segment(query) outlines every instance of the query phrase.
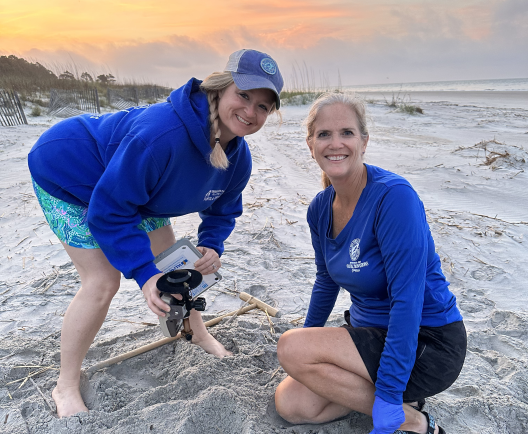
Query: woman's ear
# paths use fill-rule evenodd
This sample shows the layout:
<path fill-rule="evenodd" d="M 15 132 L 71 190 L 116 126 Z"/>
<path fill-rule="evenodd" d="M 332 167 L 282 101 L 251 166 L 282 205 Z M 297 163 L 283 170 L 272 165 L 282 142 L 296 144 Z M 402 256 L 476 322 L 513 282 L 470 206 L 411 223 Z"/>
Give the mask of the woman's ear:
<path fill-rule="evenodd" d="M 364 141 L 362 148 L 362 152 L 365 153 L 368 143 L 369 139 L 369 135 L 367 135 L 366 138 L 363 139 Z"/>
<path fill-rule="evenodd" d="M 310 138 L 306 138 L 306 142 L 308 147 L 309 147 L 312 158 L 313 159 L 315 159 L 312 145 L 311 144 Z"/>

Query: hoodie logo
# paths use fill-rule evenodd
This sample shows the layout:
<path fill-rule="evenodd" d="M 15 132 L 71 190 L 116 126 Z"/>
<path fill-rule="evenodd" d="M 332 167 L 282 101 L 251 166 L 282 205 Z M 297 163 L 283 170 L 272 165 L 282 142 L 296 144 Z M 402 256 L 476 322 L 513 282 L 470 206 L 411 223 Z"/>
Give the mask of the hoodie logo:
<path fill-rule="evenodd" d="M 364 262 L 358 261 L 360 254 L 360 239 L 356 237 L 351 243 L 349 247 L 349 255 L 352 262 L 351 262 L 345 266 L 353 272 L 359 272 L 361 268 L 369 265 L 368 262 Z"/>
<path fill-rule="evenodd" d="M 224 192 L 224 190 L 211 190 L 205 195 L 204 200 L 205 201 L 214 201 L 220 197 Z"/>

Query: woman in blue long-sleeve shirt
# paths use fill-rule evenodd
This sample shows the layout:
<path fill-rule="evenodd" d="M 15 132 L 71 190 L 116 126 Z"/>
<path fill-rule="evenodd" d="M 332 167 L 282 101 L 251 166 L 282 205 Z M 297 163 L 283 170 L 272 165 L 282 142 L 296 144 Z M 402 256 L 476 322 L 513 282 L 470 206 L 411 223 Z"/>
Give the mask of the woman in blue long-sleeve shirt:
<path fill-rule="evenodd" d="M 121 273 L 136 280 L 151 310 L 163 317 L 170 307 L 160 299 L 156 283 L 161 274 L 153 262 L 155 256 L 176 242 L 169 218 L 199 211 L 202 221 L 198 230 L 198 248 L 204 256 L 195 263 L 195 269 L 205 275 L 220 269 L 224 242 L 234 228 L 235 220 L 242 212 L 242 192 L 251 175 L 251 154 L 243 136 L 257 132 L 264 124 L 269 114 L 279 109 L 283 80 L 277 65 L 269 55 L 253 50 L 239 50 L 231 55 L 224 71 L 212 74 L 202 82 L 194 78 L 171 94 L 166 102 L 146 107 L 138 107 L 100 116 L 83 115 L 60 122 L 42 135 L 29 153 L 28 162 L 37 197 L 51 228 L 59 238 L 79 273 L 82 285 L 67 310 L 63 323 L 61 341 L 61 368 L 57 385 L 52 394 L 60 417 L 87 410 L 79 391 L 81 364 L 105 317 L 112 299 L 119 288 Z M 192 309 L 190 319 L 194 342 L 208 352 L 222 357 L 230 353 L 208 333 L 198 312 Z"/>
<path fill-rule="evenodd" d="M 368 140 L 364 105 L 358 100 L 343 94 L 326 94 L 314 103 L 306 120 L 308 145 L 314 158 L 322 169 L 325 189 L 316 196 L 310 205 L 307 216 L 314 250 L 317 273 L 304 328 L 286 332 L 278 342 L 278 359 L 289 376 L 279 385 L 275 397 L 277 411 L 292 423 L 321 423 L 346 415 L 351 409 L 372 415 L 374 424 L 372 434 L 413 433 L 443 433 L 430 415 L 420 411 L 425 399 L 448 388 L 458 377 L 464 361 L 466 349 L 466 334 L 455 296 L 449 291 L 427 222 L 424 207 L 417 194 L 404 178 L 380 168 L 362 163 Z M 347 324 L 341 328 L 322 328 L 334 306 L 340 287 L 350 292 L 352 305 L 345 315 Z"/>

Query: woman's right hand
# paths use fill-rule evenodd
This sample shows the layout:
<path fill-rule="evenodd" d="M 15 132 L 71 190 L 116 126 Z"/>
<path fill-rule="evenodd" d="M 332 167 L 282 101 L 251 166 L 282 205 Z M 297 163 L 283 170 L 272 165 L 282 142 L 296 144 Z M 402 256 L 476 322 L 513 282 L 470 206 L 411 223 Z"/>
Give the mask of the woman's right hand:
<path fill-rule="evenodd" d="M 162 272 L 151 277 L 143 286 L 142 291 L 147 302 L 148 306 L 156 315 L 164 317 L 166 312 L 170 312 L 170 306 L 160 299 L 160 292 L 156 285 L 158 280 L 163 274 Z"/>

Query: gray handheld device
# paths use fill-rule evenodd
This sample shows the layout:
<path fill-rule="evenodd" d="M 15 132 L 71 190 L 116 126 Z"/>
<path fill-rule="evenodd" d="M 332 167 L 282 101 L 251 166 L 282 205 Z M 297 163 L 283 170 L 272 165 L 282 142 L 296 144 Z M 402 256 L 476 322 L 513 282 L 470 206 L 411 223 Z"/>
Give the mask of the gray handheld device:
<path fill-rule="evenodd" d="M 156 256 L 154 263 L 161 272 L 166 273 L 176 270 L 185 269 L 194 269 L 193 265 L 202 255 L 188 239 L 183 238 L 178 240 L 175 244 L 165 251 Z M 222 277 L 217 271 L 215 273 L 204 275 L 202 281 L 197 287 L 192 290 L 192 297 L 196 297 L 201 294 L 222 279 Z"/>

